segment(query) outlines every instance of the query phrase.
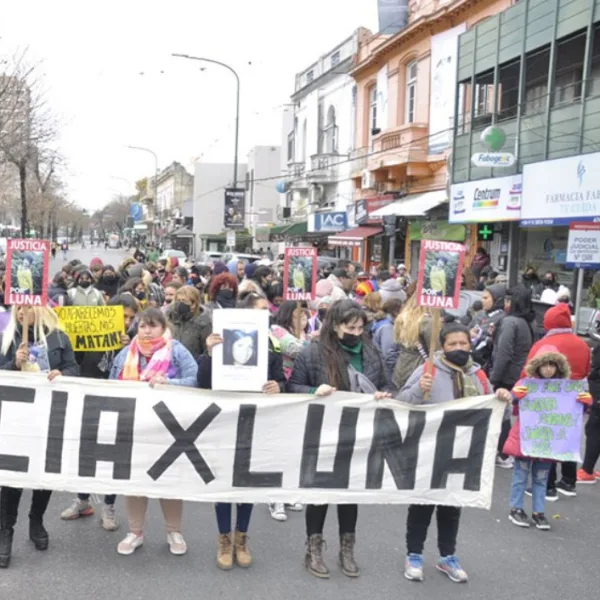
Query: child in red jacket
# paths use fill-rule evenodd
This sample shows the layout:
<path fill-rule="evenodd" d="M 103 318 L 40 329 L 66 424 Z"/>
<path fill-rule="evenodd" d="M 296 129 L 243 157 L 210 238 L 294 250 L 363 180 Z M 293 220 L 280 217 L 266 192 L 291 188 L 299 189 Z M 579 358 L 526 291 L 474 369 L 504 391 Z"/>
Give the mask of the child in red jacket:
<path fill-rule="evenodd" d="M 530 519 L 523 509 L 524 503 L 524 498 L 530 471 L 532 482 L 532 520 L 538 530 L 550 530 L 550 525 L 544 514 L 546 495 L 546 488 L 551 465 L 551 461 L 523 456 L 521 451 L 519 419 L 517 419 L 512 427 L 508 438 L 503 450 L 504 453 L 515 458 L 510 497 L 510 505 L 509 520 L 514 524 L 520 527 L 530 527 Z M 546 345 L 539 348 L 534 357 L 529 360 L 525 367 L 525 373 L 528 378 L 541 379 L 570 379 L 571 371 L 567 359 L 553 346 Z M 528 388 L 520 380 L 512 390 L 513 398 L 513 413 L 518 415 L 518 403 L 527 396 Z M 578 395 L 577 400 L 583 404 L 591 404 L 591 396 L 586 392 Z"/>

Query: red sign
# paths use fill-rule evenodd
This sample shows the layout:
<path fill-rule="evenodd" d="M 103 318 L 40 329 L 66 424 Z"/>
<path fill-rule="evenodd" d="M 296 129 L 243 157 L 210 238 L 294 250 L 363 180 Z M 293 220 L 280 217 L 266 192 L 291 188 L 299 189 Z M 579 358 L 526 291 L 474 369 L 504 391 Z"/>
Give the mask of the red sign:
<path fill-rule="evenodd" d="M 417 304 L 428 308 L 455 309 L 459 308 L 459 302 L 462 274 L 466 251 L 465 245 L 450 242 L 431 240 L 422 240 L 421 242 L 417 291 Z"/>
<path fill-rule="evenodd" d="M 284 296 L 285 300 L 313 300 L 316 296 L 317 266 L 317 248 L 285 248 L 284 273 Z"/>
<path fill-rule="evenodd" d="M 47 306 L 47 301 L 50 242 L 45 240 L 23 239 L 8 239 L 7 244 L 7 253 L 5 291 L 6 303 L 12 305 L 37 306 Z"/>
<path fill-rule="evenodd" d="M 356 224 L 377 224 L 382 222 L 382 218 L 371 217 L 372 213 L 385 206 L 393 202 L 398 199 L 393 195 L 382 195 L 362 199 L 356 202 Z"/>

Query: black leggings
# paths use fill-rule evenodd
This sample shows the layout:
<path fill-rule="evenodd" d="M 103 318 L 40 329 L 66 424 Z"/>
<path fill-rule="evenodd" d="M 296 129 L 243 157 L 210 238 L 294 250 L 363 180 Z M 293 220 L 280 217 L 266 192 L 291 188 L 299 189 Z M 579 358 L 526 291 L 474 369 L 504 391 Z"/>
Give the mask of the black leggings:
<path fill-rule="evenodd" d="M 316 534 L 322 534 L 328 509 L 328 505 L 306 505 L 305 517 L 307 537 Z M 347 533 L 355 533 L 358 513 L 358 507 L 355 503 L 345 505 L 337 505 L 338 523 L 340 535 Z"/>
<path fill-rule="evenodd" d="M 438 549 L 442 557 L 455 555 L 457 537 L 460 520 L 461 509 L 453 506 L 433 505 L 409 505 L 406 528 L 407 554 L 422 554 L 427 533 L 434 510 L 436 509 L 438 536 Z"/>
<path fill-rule="evenodd" d="M 17 520 L 19 504 L 23 489 L 3 486 L 0 492 L 0 529 L 13 528 Z M 48 505 L 52 492 L 49 490 L 33 490 L 29 518 L 35 521 L 42 521 Z"/>
<path fill-rule="evenodd" d="M 600 411 L 594 407 L 592 409 L 585 427 L 586 442 L 584 458 L 582 467 L 585 472 L 589 474 L 593 474 L 597 462 L 600 455 Z"/>

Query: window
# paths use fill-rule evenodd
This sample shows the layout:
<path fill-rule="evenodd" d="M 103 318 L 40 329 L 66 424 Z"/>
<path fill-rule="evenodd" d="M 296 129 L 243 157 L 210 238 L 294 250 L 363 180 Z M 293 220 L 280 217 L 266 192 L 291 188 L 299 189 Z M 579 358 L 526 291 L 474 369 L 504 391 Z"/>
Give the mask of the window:
<path fill-rule="evenodd" d="M 340 51 L 338 50 L 331 55 L 331 68 L 332 68 L 339 64 L 340 60 Z"/>
<path fill-rule="evenodd" d="M 377 133 L 373 133 L 377 128 L 377 87 L 375 84 L 371 89 L 369 93 L 369 136 L 370 138 Z"/>
<path fill-rule="evenodd" d="M 581 89 L 583 77 L 583 68 L 586 40 L 586 32 L 584 31 L 566 39 L 556 42 L 556 65 L 553 100 L 554 105 L 577 101 L 581 98 Z"/>
<path fill-rule="evenodd" d="M 357 87 L 355 84 L 352 88 L 352 98 L 351 121 L 351 147 L 353 150 L 356 146 L 356 121 L 357 99 Z"/>
<path fill-rule="evenodd" d="M 338 152 L 337 143 L 337 131 L 335 111 L 334 106 L 330 106 L 327 115 L 327 120 L 324 131 L 325 137 L 325 153 L 334 154 Z"/>
<path fill-rule="evenodd" d="M 471 81 L 470 80 L 459 83 L 458 98 L 458 104 L 456 130 L 457 135 L 466 133 L 470 130 L 471 116 L 471 104 L 472 92 Z"/>
<path fill-rule="evenodd" d="M 487 125 L 491 123 L 494 106 L 494 87 L 493 82 L 494 80 L 493 71 L 490 70 L 475 77 L 475 93 L 473 111 L 473 127 L 479 127 Z"/>
<path fill-rule="evenodd" d="M 302 162 L 304 163 L 306 162 L 307 152 L 307 121 L 305 118 L 303 122 L 302 133 Z"/>
<path fill-rule="evenodd" d="M 550 50 L 548 46 L 534 52 L 529 53 L 526 58 L 525 75 L 524 113 L 530 115 L 539 113 L 545 111 L 548 88 L 548 81 Z"/>
<path fill-rule="evenodd" d="M 321 155 L 324 151 L 325 141 L 325 134 L 324 111 L 324 103 L 321 99 L 318 104 L 317 123 L 318 132 L 317 130 L 318 138 L 317 153 Z"/>
<path fill-rule="evenodd" d="M 287 142 L 287 159 L 288 163 L 293 162 L 294 158 L 294 132 L 290 132 L 288 135 Z"/>
<path fill-rule="evenodd" d="M 306 74 L 306 83 L 309 84 L 314 80 L 314 72 L 311 68 Z"/>
<path fill-rule="evenodd" d="M 587 85 L 587 96 L 595 96 L 600 95 L 600 24 L 596 24 L 594 29 L 591 61 L 589 77 Z"/>
<path fill-rule="evenodd" d="M 511 62 L 499 66 L 498 85 L 498 120 L 508 119 L 516 117 L 518 108 L 519 98 L 519 88 L 520 58 Z"/>
<path fill-rule="evenodd" d="M 405 103 L 405 123 L 414 123 L 416 114 L 416 102 L 417 80 L 417 74 L 418 70 L 416 61 L 414 61 L 406 66 L 406 80 Z"/>

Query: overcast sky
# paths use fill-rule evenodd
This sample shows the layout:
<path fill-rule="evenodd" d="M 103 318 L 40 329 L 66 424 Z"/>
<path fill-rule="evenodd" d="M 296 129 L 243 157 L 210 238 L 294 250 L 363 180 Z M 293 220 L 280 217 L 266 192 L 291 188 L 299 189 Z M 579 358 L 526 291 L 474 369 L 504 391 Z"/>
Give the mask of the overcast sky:
<path fill-rule="evenodd" d="M 92 211 L 106 203 L 113 195 L 133 193 L 133 181 L 153 172 L 154 160 L 150 154 L 127 149 L 128 145 L 147 147 L 157 152 L 160 168 L 179 160 L 193 173 L 192 162 L 198 157 L 207 162 L 231 162 L 233 154 L 235 84 L 233 76 L 223 68 L 170 57 L 173 52 L 213 58 L 231 64 L 241 77 L 241 116 L 240 163 L 254 145 L 279 145 L 281 141 L 281 108 L 293 91 L 295 73 L 301 71 L 348 36 L 360 25 L 376 31 L 377 15 L 376 0 L 302 0 L 237 0 L 210 2 L 206 0 L 106 0 L 94 3 L 80 0 L 25 0 L 15 2 L 3 1 L 0 25 L 0 55 L 28 45 L 31 62 L 40 62 L 49 100 L 61 122 L 61 149 L 67 160 L 69 197 Z"/>

